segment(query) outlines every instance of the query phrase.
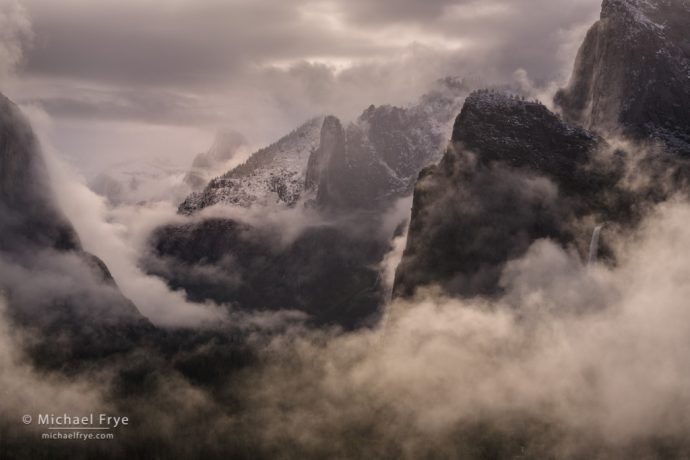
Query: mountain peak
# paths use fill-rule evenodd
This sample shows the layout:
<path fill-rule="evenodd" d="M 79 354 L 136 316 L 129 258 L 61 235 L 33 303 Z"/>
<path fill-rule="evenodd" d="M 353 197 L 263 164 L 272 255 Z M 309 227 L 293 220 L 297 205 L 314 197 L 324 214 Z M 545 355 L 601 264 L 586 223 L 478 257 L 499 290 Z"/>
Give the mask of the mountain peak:
<path fill-rule="evenodd" d="M 528 107 L 526 106 L 537 107 L 544 107 L 538 100 L 528 100 L 523 97 L 502 91 L 490 89 L 475 90 L 468 96 L 465 102 L 465 107 L 486 110 L 502 110 L 511 108 Z"/>
<path fill-rule="evenodd" d="M 611 17 L 614 13 L 631 12 L 643 14 L 651 10 L 657 10 L 659 0 L 652 1 L 648 0 L 604 0 L 602 4 L 602 10 L 601 14 L 602 18 Z"/>
<path fill-rule="evenodd" d="M 494 295 L 501 291 L 500 278 L 506 262 L 523 254 L 535 240 L 546 238 L 568 244 L 576 240 L 568 222 L 579 213 L 586 214 L 599 211 L 592 204 L 600 184 L 611 182 L 608 178 L 588 168 L 601 143 L 600 139 L 585 130 L 568 124 L 537 101 L 531 101 L 499 91 L 481 90 L 470 95 L 455 122 L 451 144 L 441 162 L 424 170 L 415 189 L 407 246 L 396 274 L 394 294 L 403 297 L 412 296 L 419 286 L 437 285 L 448 294 L 461 296 Z"/>
<path fill-rule="evenodd" d="M 178 209 L 181 214 L 191 214 L 203 208 L 217 204 L 237 205 L 247 207 L 257 204 L 282 203 L 292 207 L 304 194 L 305 173 L 310 155 L 318 146 L 323 118 L 317 117 L 308 121 L 276 142 L 256 152 L 246 161 L 222 175 L 211 180 L 205 188 L 188 196 Z"/>
<path fill-rule="evenodd" d="M 475 142 L 484 143 L 482 137 L 489 134 L 498 136 L 502 132 L 523 130 L 532 125 L 536 126 L 547 125 L 558 131 L 565 131 L 574 129 L 564 124 L 556 115 L 552 113 L 541 103 L 535 100 L 530 101 L 522 97 L 495 90 L 479 90 L 470 94 L 454 124 L 452 138 L 452 142 L 463 142 L 470 148 L 474 148 Z M 474 135 L 479 133 L 479 137 L 475 139 Z"/>
<path fill-rule="evenodd" d="M 649 36 L 645 33 L 650 33 L 660 38 L 665 47 L 679 46 L 686 49 L 688 41 L 687 29 L 690 18 L 690 0 L 604 0 L 601 12 L 601 22 L 623 25 L 623 29 L 613 26 L 613 30 L 627 30 L 626 38 L 634 37 L 640 33 L 649 41 Z"/>
<path fill-rule="evenodd" d="M 479 162 L 486 164 L 498 162 L 514 167 L 530 169 L 555 176 L 563 177 L 562 184 L 571 184 L 568 175 L 578 165 L 586 163 L 600 140 L 590 132 L 575 126 L 568 124 L 538 101 L 531 101 L 502 92 L 483 90 L 472 93 L 467 99 L 464 106 L 453 127 L 452 141 L 456 148 L 450 149 L 441 163 L 453 169 L 456 152 L 467 150 L 477 153 Z"/>
<path fill-rule="evenodd" d="M 622 20 L 627 22 L 647 29 L 661 31 L 665 30 L 665 17 L 667 14 L 667 10 L 678 8 L 678 7 L 687 9 L 687 5 L 683 5 L 684 2 L 676 0 L 604 0 L 601 13 L 601 19 Z"/>
<path fill-rule="evenodd" d="M 662 13 L 667 10 L 690 10 L 690 2 L 687 0 L 603 0 L 601 15 L 602 19 L 609 18 L 621 13 L 632 13 L 639 19 L 645 19 L 645 17 L 652 17 Z"/>
<path fill-rule="evenodd" d="M 600 19 L 589 31 L 579 51 L 569 85 L 557 93 L 555 100 L 565 119 L 601 133 L 620 133 L 637 140 L 662 141 L 671 151 L 690 154 L 690 105 L 690 37 L 687 32 L 690 28 L 690 0 L 604 0 Z"/>

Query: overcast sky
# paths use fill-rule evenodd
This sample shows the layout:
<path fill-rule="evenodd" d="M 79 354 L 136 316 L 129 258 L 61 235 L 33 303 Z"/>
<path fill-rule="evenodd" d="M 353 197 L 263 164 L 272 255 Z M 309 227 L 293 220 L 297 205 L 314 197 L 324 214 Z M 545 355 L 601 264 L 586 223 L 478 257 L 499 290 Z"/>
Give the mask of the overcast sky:
<path fill-rule="evenodd" d="M 184 166 L 195 153 L 208 147 L 217 128 L 231 128 L 243 133 L 255 146 L 273 140 L 311 116 L 329 112 L 351 119 L 370 104 L 413 102 L 433 80 L 450 74 L 490 82 L 509 81 L 516 70 L 524 68 L 531 79 L 539 83 L 567 79 L 575 52 L 585 32 L 598 15 L 601 0 L 97 0 L 0 0 L 0 58 L 1 90 L 14 99 L 46 113 L 57 149 L 86 173 L 125 160 L 163 158 Z"/>

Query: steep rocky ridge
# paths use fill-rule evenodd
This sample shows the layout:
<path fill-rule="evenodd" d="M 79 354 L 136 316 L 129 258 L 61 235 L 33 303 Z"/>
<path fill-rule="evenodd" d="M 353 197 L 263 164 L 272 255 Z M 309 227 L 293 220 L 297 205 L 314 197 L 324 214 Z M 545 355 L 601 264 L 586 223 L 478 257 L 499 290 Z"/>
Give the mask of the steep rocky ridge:
<path fill-rule="evenodd" d="M 96 357 L 130 349 L 135 340 L 149 329 L 150 325 L 131 302 L 122 295 L 104 263 L 94 256 L 83 251 L 75 230 L 56 205 L 49 183 L 45 163 L 37 140 L 29 124 L 15 105 L 4 96 L 0 96 L 0 290 L 4 291 L 9 304 L 8 314 L 18 323 L 40 333 L 41 339 L 34 342 L 34 357 L 42 361 L 61 362 L 68 356 Z"/>
<path fill-rule="evenodd" d="M 456 112 L 460 108 L 468 89 L 462 80 L 448 78 L 437 82 L 436 88 L 423 96 L 417 104 L 406 108 L 385 105 L 377 107 L 372 105 L 363 112 L 359 118 L 345 127 L 334 117 L 329 117 L 324 121 L 319 148 L 310 160 L 307 176 L 308 184 L 316 193 L 316 203 L 320 208 L 333 211 L 372 210 L 383 210 L 397 199 L 410 194 L 419 171 L 426 166 L 439 160 L 449 127 Z"/>
<path fill-rule="evenodd" d="M 0 250 L 15 252 L 22 250 L 29 244 L 63 250 L 79 250 L 80 244 L 75 231 L 64 215 L 57 210 L 51 191 L 48 186 L 46 167 L 39 153 L 37 141 L 28 123 L 18 109 L 8 98 L 0 95 L 0 232 L 5 237 L 0 240 Z"/>
<path fill-rule="evenodd" d="M 623 171 L 612 162 L 597 164 L 596 153 L 607 147 L 604 141 L 587 131 L 565 123 L 541 104 L 498 92 L 480 91 L 469 96 L 454 125 L 451 145 L 438 165 L 429 167 L 422 172 L 416 186 L 407 246 L 396 276 L 395 294 L 410 297 L 418 287 L 438 284 L 448 293 L 461 296 L 492 295 L 499 293 L 501 272 L 507 261 L 522 256 L 534 240 L 547 238 L 585 250 L 586 236 L 576 222 L 586 217 L 593 221 L 627 221 L 635 217 L 634 201 L 628 193 L 617 187 Z"/>

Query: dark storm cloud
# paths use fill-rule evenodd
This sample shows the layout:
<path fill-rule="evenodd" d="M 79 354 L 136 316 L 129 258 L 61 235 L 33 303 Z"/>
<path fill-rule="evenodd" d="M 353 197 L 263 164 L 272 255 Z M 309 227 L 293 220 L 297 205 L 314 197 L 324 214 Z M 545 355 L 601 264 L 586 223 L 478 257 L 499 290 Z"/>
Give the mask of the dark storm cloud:
<path fill-rule="evenodd" d="M 18 77 L 7 92 L 17 101 L 41 107 L 55 119 L 56 147 L 97 170 L 111 163 L 107 152 L 126 150 L 153 157 L 156 152 L 147 153 L 160 133 L 152 125 L 199 129 L 199 141 L 206 135 L 210 144 L 214 131 L 228 127 L 240 132 L 256 147 L 269 143 L 315 115 L 334 114 L 345 120 L 356 118 L 369 104 L 405 104 L 415 101 L 436 79 L 449 75 L 473 78 L 481 86 L 511 82 L 520 68 L 521 83 L 536 84 L 548 100 L 548 91 L 565 81 L 581 38 L 598 13 L 601 0 L 441 0 L 425 1 L 303 0 L 289 1 L 152 0 L 148 1 L 23 0 L 33 31 L 32 46 L 25 46 Z M 191 161 L 188 142 L 166 150 L 166 156 L 179 158 L 180 166 Z M 119 148 L 123 138 L 143 140 Z M 103 135 L 106 124 L 117 134 Z M 87 145 L 81 139 L 99 139 Z"/>
<path fill-rule="evenodd" d="M 133 84 L 186 84 L 216 81 L 242 73 L 250 66 L 273 60 L 298 60 L 315 56 L 356 59 L 385 56 L 406 40 L 405 32 L 394 40 L 377 34 L 402 23 L 414 24 L 414 31 L 409 36 L 410 42 L 436 37 L 445 40 L 462 40 L 498 49 L 509 48 L 521 55 L 537 54 L 544 41 L 559 42 L 558 32 L 592 19 L 599 0 L 585 0 L 574 2 L 536 0 L 512 2 L 493 0 L 487 2 L 440 0 L 421 2 L 416 0 L 369 2 L 362 1 L 326 3 L 315 0 L 300 0 L 296 2 L 277 2 L 266 0 L 251 2 L 222 2 L 211 0 L 203 2 L 87 2 L 74 0 L 58 4 L 44 0 L 26 0 L 37 39 L 27 57 L 26 71 L 31 74 L 58 76 Z M 551 56 L 541 55 L 541 60 L 550 60 Z"/>
<path fill-rule="evenodd" d="M 224 80 L 242 73 L 254 64 L 273 59 L 298 59 L 311 55 L 361 56 L 383 51 L 382 47 L 334 30 L 329 30 L 328 24 L 312 20 L 301 9 L 307 2 L 271 2 L 264 0 L 244 3 L 211 1 L 201 2 L 89 2 L 75 1 L 58 3 L 41 0 L 27 0 L 37 41 L 27 54 L 26 72 L 33 74 L 88 79 L 132 85 L 151 84 L 176 85 L 205 84 Z"/>
<path fill-rule="evenodd" d="M 147 123 L 161 123 L 171 125 L 192 125 L 218 122 L 221 117 L 222 108 L 207 104 L 197 98 L 171 92 L 159 91 L 143 91 L 139 92 L 128 90 L 122 91 L 83 91 L 70 97 L 60 96 L 35 99 L 19 99 L 20 103 L 29 105 L 38 104 L 51 116 L 57 118 L 69 118 L 115 120 L 135 120 Z"/>
<path fill-rule="evenodd" d="M 483 63 L 477 67 L 495 68 L 500 72 L 510 72 L 520 68 L 526 69 L 532 77 L 541 80 L 565 77 L 570 71 L 574 54 L 586 30 L 596 20 L 601 0 L 556 1 L 550 0 L 495 0 L 487 2 L 467 2 L 463 5 L 452 8 L 439 20 L 439 28 L 447 35 L 459 34 L 472 43 L 476 57 Z"/>
<path fill-rule="evenodd" d="M 447 8 L 455 5 L 472 3 L 471 0 L 430 0 L 426 1 L 412 0 L 382 0 L 374 2 L 365 0 L 355 0 L 346 3 L 343 7 L 347 9 L 349 17 L 354 21 L 368 23 L 388 23 L 392 21 L 411 22 L 426 22 L 437 19 L 442 15 Z"/>

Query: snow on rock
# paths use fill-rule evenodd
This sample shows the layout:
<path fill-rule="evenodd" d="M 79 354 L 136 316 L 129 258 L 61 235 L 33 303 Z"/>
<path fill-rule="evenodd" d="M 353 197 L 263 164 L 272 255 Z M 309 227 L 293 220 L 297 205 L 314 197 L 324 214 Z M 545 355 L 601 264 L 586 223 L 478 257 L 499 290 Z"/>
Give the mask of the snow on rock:
<path fill-rule="evenodd" d="M 256 152 L 245 162 L 225 174 L 210 181 L 206 188 L 189 196 L 179 207 L 179 211 L 184 214 L 190 214 L 203 208 L 217 204 L 228 204 L 248 207 L 257 204 L 281 203 L 288 206 L 294 205 L 302 198 L 305 188 L 307 165 L 310 154 L 318 148 L 323 118 L 318 117 L 310 120 L 273 144 Z"/>
<path fill-rule="evenodd" d="M 312 119 L 274 144 L 255 153 L 243 164 L 212 180 L 204 190 L 191 194 L 179 207 L 180 213 L 191 214 L 203 208 L 217 204 L 235 205 L 244 207 L 270 205 L 294 206 L 299 202 L 315 201 L 319 204 L 352 207 L 376 207 L 411 191 L 419 171 L 424 167 L 439 160 L 454 118 L 469 91 L 463 80 L 455 78 L 446 78 L 441 80 L 415 104 L 404 108 L 385 105 L 366 109 L 359 118 L 343 128 L 341 145 L 321 145 L 323 139 L 330 139 L 328 132 L 334 125 L 323 120 L 341 122 L 334 117 Z M 336 149 L 339 153 L 331 154 Z"/>
<path fill-rule="evenodd" d="M 630 24 L 661 31 L 665 28 L 665 21 L 658 16 L 659 9 L 657 2 L 648 0 L 605 0 L 602 9 L 602 19 L 614 17 L 624 18 L 628 19 Z M 631 28 L 630 31 L 635 31 L 635 28 Z"/>

